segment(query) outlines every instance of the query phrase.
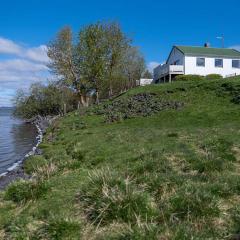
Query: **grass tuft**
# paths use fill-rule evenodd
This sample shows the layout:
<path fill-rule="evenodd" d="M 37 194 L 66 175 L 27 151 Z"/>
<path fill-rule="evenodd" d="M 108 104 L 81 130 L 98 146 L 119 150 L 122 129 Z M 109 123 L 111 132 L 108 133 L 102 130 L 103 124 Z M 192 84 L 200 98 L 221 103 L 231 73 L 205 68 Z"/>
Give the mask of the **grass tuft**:
<path fill-rule="evenodd" d="M 49 188 L 48 184 L 44 181 L 38 181 L 40 182 L 34 181 L 27 181 L 21 180 L 16 182 L 15 182 L 8 187 L 5 192 L 5 198 L 6 200 L 10 200 L 16 203 L 25 202 L 29 200 L 32 200 L 37 199 L 43 196 L 49 189 Z"/>
<path fill-rule="evenodd" d="M 92 172 L 89 177 L 89 183 L 82 187 L 82 188 L 77 196 L 78 203 L 82 205 L 87 218 L 95 225 L 104 225 L 110 222 L 110 223 L 116 220 L 131 224 L 137 224 L 137 222 L 143 219 L 150 222 L 154 220 L 158 215 L 158 210 L 153 198 L 143 189 L 139 187 L 129 178 L 124 178 L 108 168 Z"/>

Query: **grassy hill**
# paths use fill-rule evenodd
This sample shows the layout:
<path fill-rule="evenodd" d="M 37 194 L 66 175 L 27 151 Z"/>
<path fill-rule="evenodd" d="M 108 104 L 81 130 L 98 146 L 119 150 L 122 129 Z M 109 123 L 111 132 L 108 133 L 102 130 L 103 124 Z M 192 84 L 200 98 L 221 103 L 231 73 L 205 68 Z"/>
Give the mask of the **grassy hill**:
<path fill-rule="evenodd" d="M 32 181 L 22 181 L 12 184 L 0 197 L 0 239 L 52 239 L 203 239 L 228 239 L 235 234 L 240 233 L 240 86 L 240 77 L 215 81 L 175 82 L 171 84 L 146 86 L 134 89 L 114 100 L 88 110 L 84 114 L 72 113 L 55 123 L 49 130 L 41 146 L 44 155 L 32 157 L 25 162 L 25 171 L 33 175 Z"/>

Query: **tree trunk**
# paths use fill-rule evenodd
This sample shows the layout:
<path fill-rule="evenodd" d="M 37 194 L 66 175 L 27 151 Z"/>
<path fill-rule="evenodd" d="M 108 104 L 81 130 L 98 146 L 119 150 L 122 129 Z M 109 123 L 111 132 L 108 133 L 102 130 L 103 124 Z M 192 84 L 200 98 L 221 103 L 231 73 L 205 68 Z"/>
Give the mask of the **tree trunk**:
<path fill-rule="evenodd" d="M 81 94 L 80 97 L 80 101 L 82 106 L 86 107 L 87 103 L 86 105 L 86 96 L 85 96 Z"/>
<path fill-rule="evenodd" d="M 112 80 L 110 78 L 109 91 L 109 97 L 111 98 L 113 94 Z"/>
<path fill-rule="evenodd" d="M 91 97 L 87 96 L 85 98 L 85 106 L 88 107 L 89 107 L 89 104 L 90 98 Z"/>
<path fill-rule="evenodd" d="M 97 89 L 96 90 L 96 104 L 99 104 L 99 93 Z"/>
<path fill-rule="evenodd" d="M 63 110 L 64 115 L 66 115 L 67 110 L 66 105 L 66 103 L 64 103 Z"/>

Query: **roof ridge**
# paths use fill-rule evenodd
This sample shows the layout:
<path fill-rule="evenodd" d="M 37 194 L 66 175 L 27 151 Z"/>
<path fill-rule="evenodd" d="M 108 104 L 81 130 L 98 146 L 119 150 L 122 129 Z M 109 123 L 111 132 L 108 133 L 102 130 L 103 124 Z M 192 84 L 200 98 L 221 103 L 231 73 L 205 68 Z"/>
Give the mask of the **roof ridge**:
<path fill-rule="evenodd" d="M 229 50 L 234 50 L 238 52 L 240 52 L 238 50 L 231 48 L 226 48 L 212 47 L 197 46 L 183 45 L 174 45 L 174 47 L 184 47 L 199 48 L 214 49 Z"/>
<path fill-rule="evenodd" d="M 240 51 L 236 49 L 232 48 L 230 48 L 238 53 L 240 53 Z"/>

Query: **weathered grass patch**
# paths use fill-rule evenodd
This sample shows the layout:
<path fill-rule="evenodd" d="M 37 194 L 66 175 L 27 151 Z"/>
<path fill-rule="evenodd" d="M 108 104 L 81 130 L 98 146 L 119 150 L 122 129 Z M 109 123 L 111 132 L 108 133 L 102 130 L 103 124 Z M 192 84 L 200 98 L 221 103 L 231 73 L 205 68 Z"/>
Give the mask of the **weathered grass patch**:
<path fill-rule="evenodd" d="M 117 221 L 124 222 L 130 224 L 136 225 L 138 221 L 145 220 L 152 222 L 158 215 L 158 210 L 153 198 L 142 188 L 134 183 L 134 181 L 127 177 L 125 178 L 108 168 L 92 172 L 89 177 L 89 181 L 80 191 L 77 195 L 77 203 L 82 205 L 87 219 L 96 225 L 104 225 Z"/>

